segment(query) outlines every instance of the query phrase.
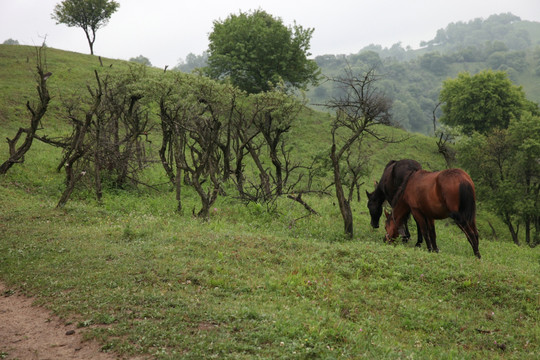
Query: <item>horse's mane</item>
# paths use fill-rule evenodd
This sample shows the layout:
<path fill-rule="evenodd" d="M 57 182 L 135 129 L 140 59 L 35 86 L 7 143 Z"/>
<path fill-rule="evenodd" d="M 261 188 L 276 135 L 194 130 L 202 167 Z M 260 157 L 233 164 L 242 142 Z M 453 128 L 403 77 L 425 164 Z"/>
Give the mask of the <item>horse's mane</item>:
<path fill-rule="evenodd" d="M 421 169 L 418 170 L 410 171 L 406 176 L 396 192 L 390 204 L 393 209 L 397 204 L 397 203 L 402 196 L 408 183 L 409 179 L 412 175 L 418 171 L 423 170 Z"/>

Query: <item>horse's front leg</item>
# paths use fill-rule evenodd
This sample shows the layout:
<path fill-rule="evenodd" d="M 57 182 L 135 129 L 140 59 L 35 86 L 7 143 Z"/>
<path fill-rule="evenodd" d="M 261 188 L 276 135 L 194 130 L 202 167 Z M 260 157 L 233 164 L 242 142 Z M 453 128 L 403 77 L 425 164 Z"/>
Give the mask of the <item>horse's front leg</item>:
<path fill-rule="evenodd" d="M 411 214 L 407 215 L 403 223 L 403 231 L 401 232 L 402 236 L 402 241 L 403 243 L 407 243 L 411 236 L 408 227 L 408 222 L 410 215 Z"/>
<path fill-rule="evenodd" d="M 416 242 L 415 247 L 421 247 L 422 241 L 422 233 L 419 225 L 415 218 L 414 220 L 415 220 L 416 225 L 417 229 L 417 244 Z"/>
<path fill-rule="evenodd" d="M 426 218 L 424 216 L 421 212 L 414 210 L 413 209 L 412 213 L 417 225 L 419 239 L 424 238 L 425 240 L 428 251 L 432 252 L 432 245 L 430 237 L 429 225 Z M 417 241 L 417 245 L 419 248 L 421 243 L 420 239 L 418 243 Z"/>

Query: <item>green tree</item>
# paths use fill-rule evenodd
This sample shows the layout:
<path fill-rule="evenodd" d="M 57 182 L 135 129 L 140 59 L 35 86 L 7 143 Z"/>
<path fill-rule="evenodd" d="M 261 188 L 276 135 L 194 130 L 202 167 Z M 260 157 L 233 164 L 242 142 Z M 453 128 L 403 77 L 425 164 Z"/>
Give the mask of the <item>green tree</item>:
<path fill-rule="evenodd" d="M 257 93 L 270 90 L 276 84 L 282 81 L 288 86 L 294 88 L 302 88 L 311 83 L 316 84 L 319 74 L 319 69 L 315 61 L 308 59 L 311 36 L 314 30 L 309 28 L 305 29 L 296 24 L 292 27 L 285 26 L 280 18 L 275 18 L 261 9 L 248 13 L 241 12 L 237 15 L 233 14 L 223 21 L 215 21 L 213 30 L 209 37 L 209 53 L 207 70 L 211 77 L 219 79 L 229 78 L 233 84 L 249 93 Z"/>
<path fill-rule="evenodd" d="M 173 69 L 188 73 L 189 73 L 196 69 L 204 68 L 207 64 L 208 54 L 205 50 L 201 55 L 195 55 L 194 53 L 190 53 L 186 56 L 185 60 L 183 59 L 179 59 L 179 63 Z"/>
<path fill-rule="evenodd" d="M 534 110 L 534 106 L 526 99 L 523 89 L 511 83 L 506 72 L 487 70 L 472 76 L 468 73 L 460 73 L 457 78 L 445 80 L 439 97 L 442 104 L 443 116 L 439 119 L 442 123 L 452 126 L 461 126 L 464 133 L 468 135 L 475 131 L 485 134 L 491 130 L 497 128 L 503 129 L 508 127 L 511 119 L 519 117 L 523 109 Z"/>
<path fill-rule="evenodd" d="M 17 40 L 15 40 L 11 38 L 8 39 L 3 42 L 4 45 L 19 45 L 19 41 Z"/>
<path fill-rule="evenodd" d="M 112 14 L 118 10 L 119 3 L 113 0 L 65 0 L 56 5 L 51 17 L 59 24 L 64 24 L 70 27 L 79 27 L 83 29 L 87 38 L 90 47 L 90 51 L 92 55 L 94 54 L 93 47 L 96 36 L 96 31 L 107 24 Z"/>
<path fill-rule="evenodd" d="M 448 71 L 448 66 L 444 57 L 440 53 L 436 52 L 431 52 L 424 55 L 419 58 L 420 66 L 426 70 L 431 72 L 436 75 L 443 75 Z"/>
<path fill-rule="evenodd" d="M 540 117 L 525 111 L 520 119 L 512 119 L 507 129 L 494 129 L 486 135 L 476 133 L 460 142 L 458 155 L 460 163 L 468 170 L 471 176 L 475 181 L 480 199 L 496 213 L 507 226 L 514 242 L 519 245 L 519 233 L 520 225 L 525 225 L 525 238 L 527 243 L 532 246 L 538 243 L 540 206 L 539 202 L 540 180 L 540 165 L 537 161 L 540 157 Z M 531 239 L 531 227 L 535 226 L 534 238 Z"/>
<path fill-rule="evenodd" d="M 142 55 L 138 55 L 140 56 L 134 57 L 129 59 L 130 62 L 135 62 L 144 65 L 148 66 L 152 66 L 152 65 L 149 59 L 146 57 Z"/>

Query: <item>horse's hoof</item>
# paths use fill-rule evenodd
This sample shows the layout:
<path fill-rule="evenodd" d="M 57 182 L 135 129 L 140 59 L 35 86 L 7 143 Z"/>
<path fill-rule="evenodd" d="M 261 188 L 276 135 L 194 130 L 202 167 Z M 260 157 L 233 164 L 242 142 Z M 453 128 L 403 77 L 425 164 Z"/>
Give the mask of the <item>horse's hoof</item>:
<path fill-rule="evenodd" d="M 416 242 L 415 247 L 420 248 L 421 247 L 421 243 L 417 243 Z"/>
<path fill-rule="evenodd" d="M 408 243 L 408 242 L 410 238 L 404 237 L 403 236 L 402 241 L 404 244 Z"/>

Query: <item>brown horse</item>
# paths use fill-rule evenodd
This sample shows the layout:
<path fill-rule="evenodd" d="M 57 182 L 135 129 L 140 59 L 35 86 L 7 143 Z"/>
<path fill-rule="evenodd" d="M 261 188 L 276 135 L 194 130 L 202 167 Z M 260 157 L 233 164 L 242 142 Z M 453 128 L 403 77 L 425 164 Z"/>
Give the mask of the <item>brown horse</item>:
<path fill-rule="evenodd" d="M 474 183 L 468 174 L 460 169 L 451 169 L 437 172 L 428 172 L 424 170 L 419 170 L 411 174 L 401 187 L 392 206 L 393 210 L 391 214 L 386 213 L 386 239 L 390 240 L 398 236 L 398 228 L 404 221 L 410 211 L 416 220 L 429 251 L 438 252 L 434 222 L 435 219 L 444 219 L 449 217 L 453 219 L 466 236 L 473 249 L 474 254 L 481 259 L 478 247 L 479 243 L 479 238 L 476 226 L 476 208 Z"/>

